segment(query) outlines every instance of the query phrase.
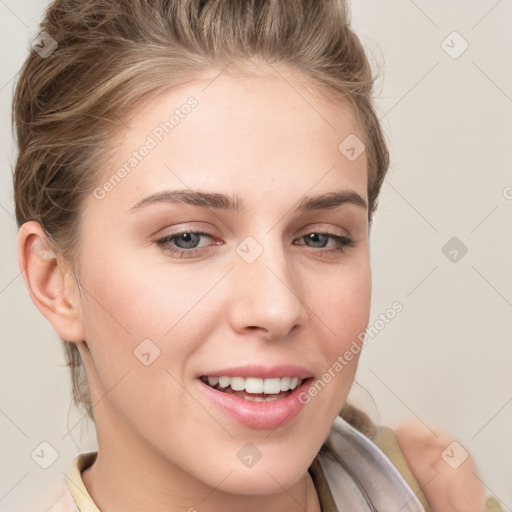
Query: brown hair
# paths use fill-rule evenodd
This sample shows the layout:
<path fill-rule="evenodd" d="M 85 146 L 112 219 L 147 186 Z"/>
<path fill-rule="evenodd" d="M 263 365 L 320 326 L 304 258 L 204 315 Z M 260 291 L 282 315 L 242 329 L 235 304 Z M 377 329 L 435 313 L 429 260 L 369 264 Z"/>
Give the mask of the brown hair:
<path fill-rule="evenodd" d="M 123 129 L 123 120 L 141 104 L 163 90 L 185 84 L 226 67 L 242 69 L 244 64 L 253 60 L 282 65 L 298 73 L 334 102 L 348 101 L 363 127 L 368 165 L 369 223 L 377 205 L 377 198 L 389 164 L 388 150 L 372 101 L 374 77 L 361 43 L 350 27 L 349 12 L 344 0 L 68 0 L 56 0 L 47 8 L 37 39 L 44 41 L 43 51 L 32 51 L 22 67 L 14 95 L 12 113 L 19 150 L 14 173 L 15 210 L 18 227 L 31 219 L 40 222 L 53 252 L 63 255 L 77 277 L 82 200 L 97 186 L 98 173 L 93 171 L 112 149 L 106 142 Z M 73 401 L 78 407 L 82 406 L 94 422 L 94 417 L 83 364 L 75 343 L 62 339 L 67 363 L 71 370 Z"/>

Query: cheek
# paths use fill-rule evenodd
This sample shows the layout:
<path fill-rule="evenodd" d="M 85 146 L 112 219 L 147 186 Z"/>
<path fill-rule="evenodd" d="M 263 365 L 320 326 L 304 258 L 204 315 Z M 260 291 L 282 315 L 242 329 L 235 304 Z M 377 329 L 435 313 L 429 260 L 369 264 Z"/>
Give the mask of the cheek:
<path fill-rule="evenodd" d="M 348 345 L 362 333 L 368 324 L 371 304 L 371 292 L 372 286 L 369 260 L 365 258 L 358 261 L 357 265 L 342 267 L 339 273 L 326 279 L 321 288 L 318 281 L 310 296 L 315 296 L 313 309 L 323 321 L 327 339 L 331 339 L 332 343 L 328 344 L 329 350 L 338 352 Z"/>
<path fill-rule="evenodd" d="M 104 337 L 107 333 L 111 336 L 115 335 L 111 342 L 123 339 L 130 339 L 135 344 L 147 338 L 160 340 L 172 337 L 173 332 L 180 330 L 183 319 L 194 313 L 194 306 L 214 283 L 214 278 L 190 279 L 191 275 L 180 270 L 172 269 L 158 264 L 146 265 L 136 262 L 124 261 L 120 258 L 113 261 L 103 261 L 98 269 L 91 268 L 85 277 L 84 284 L 87 291 L 86 324 L 96 332 L 90 332 L 90 337 L 97 335 Z"/>
<path fill-rule="evenodd" d="M 359 359 L 362 351 L 365 331 L 369 320 L 371 301 L 371 271 L 368 259 L 360 259 L 356 265 L 344 267 L 339 273 L 336 279 L 332 279 L 322 288 L 316 287 L 317 300 L 313 309 L 320 320 L 318 324 L 322 329 L 321 345 L 323 358 L 323 374 L 317 378 L 322 381 L 317 387 L 326 410 L 335 416 L 344 403 L 355 376 Z"/>
<path fill-rule="evenodd" d="M 312 324 L 309 332 L 315 332 L 318 345 L 317 354 L 321 353 L 321 372 L 311 387 L 301 398 L 306 408 L 310 408 L 311 418 L 322 418 L 323 422 L 316 422 L 309 427 L 321 440 L 326 438 L 333 423 L 346 401 L 354 380 L 360 355 L 363 347 L 364 333 L 369 321 L 371 297 L 371 274 L 369 260 L 362 259 L 353 265 L 347 265 L 331 275 L 331 279 L 319 279 L 309 295 L 315 303 Z"/>
<path fill-rule="evenodd" d="M 182 286 L 187 284 L 176 278 L 179 273 L 165 273 L 161 267 L 149 271 L 142 266 L 122 265 L 120 261 L 110 262 L 103 260 L 101 268 L 84 275 L 83 284 L 87 290 L 84 320 L 86 337 L 92 356 L 93 364 L 93 386 L 97 388 L 97 400 L 107 392 L 110 401 L 123 416 L 143 430 L 147 428 L 146 419 L 152 418 L 167 426 L 173 423 L 173 411 L 178 410 L 192 418 L 201 417 L 200 412 L 187 398 L 180 383 L 184 381 L 187 360 L 209 334 L 195 314 L 194 306 L 207 290 L 207 283 L 194 286 L 189 283 L 184 293 Z M 107 405 L 100 402 L 100 408 Z"/>
<path fill-rule="evenodd" d="M 130 386 L 127 381 L 145 383 L 140 388 L 161 390 L 158 396 L 177 397 L 180 393 L 177 381 L 184 382 L 187 372 L 187 361 L 211 334 L 216 304 L 209 293 L 218 281 L 218 276 L 214 271 L 195 278 L 190 272 L 160 264 L 145 265 L 120 256 L 101 260 L 101 266 L 88 268 L 83 275 L 86 305 L 83 317 L 86 337 L 96 367 L 99 384 L 104 391 L 112 388 L 125 374 L 130 373 L 122 387 Z M 154 397 L 149 401 L 143 389 L 130 390 L 131 402 L 148 404 L 157 402 Z"/>

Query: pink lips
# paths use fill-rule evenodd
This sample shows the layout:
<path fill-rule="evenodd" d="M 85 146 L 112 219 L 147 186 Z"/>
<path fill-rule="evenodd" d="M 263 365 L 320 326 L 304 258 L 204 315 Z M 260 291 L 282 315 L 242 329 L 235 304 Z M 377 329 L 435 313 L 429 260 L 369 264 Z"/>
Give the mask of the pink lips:
<path fill-rule="evenodd" d="M 314 380 L 311 372 L 305 368 L 291 365 L 283 365 L 271 367 L 265 367 L 256 365 L 234 368 L 229 368 L 206 373 L 198 376 L 257 377 L 261 378 L 296 377 L 303 380 L 301 385 L 284 398 L 277 400 L 265 402 L 257 402 L 246 400 L 235 395 L 216 390 L 198 378 L 196 381 L 202 390 L 215 406 L 240 424 L 253 429 L 275 429 L 292 421 L 300 412 L 304 404 L 299 400 L 299 396 L 307 390 Z"/>

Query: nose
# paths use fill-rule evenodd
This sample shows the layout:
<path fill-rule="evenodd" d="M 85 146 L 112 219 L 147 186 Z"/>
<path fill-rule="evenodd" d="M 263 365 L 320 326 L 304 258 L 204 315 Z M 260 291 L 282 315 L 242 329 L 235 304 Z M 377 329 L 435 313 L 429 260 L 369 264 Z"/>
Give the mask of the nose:
<path fill-rule="evenodd" d="M 234 330 L 239 333 L 248 333 L 257 331 L 260 335 L 269 340 L 277 340 L 286 338 L 293 330 L 297 331 L 305 325 L 308 317 L 307 306 L 303 299 L 303 292 L 300 276 L 294 269 L 283 250 L 282 246 L 275 243 L 271 249 L 268 243 L 262 253 L 256 260 L 250 263 L 241 258 L 236 257 L 235 271 L 231 273 L 232 298 L 229 309 L 230 321 Z"/>

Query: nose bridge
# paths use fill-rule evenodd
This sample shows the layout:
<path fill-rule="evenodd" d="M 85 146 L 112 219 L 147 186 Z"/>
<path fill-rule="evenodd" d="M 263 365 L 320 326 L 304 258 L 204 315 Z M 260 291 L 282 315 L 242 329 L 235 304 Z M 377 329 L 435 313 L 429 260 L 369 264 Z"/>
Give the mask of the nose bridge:
<path fill-rule="evenodd" d="M 290 260 L 280 239 L 275 235 L 260 237 L 264 242 L 257 241 L 254 237 L 247 237 L 237 248 L 237 252 L 233 299 L 231 306 L 231 319 L 234 328 L 238 330 L 260 328 L 270 337 L 275 338 L 284 337 L 297 325 L 301 325 L 306 321 L 307 313 L 302 297 L 300 277 L 290 265 Z"/>

